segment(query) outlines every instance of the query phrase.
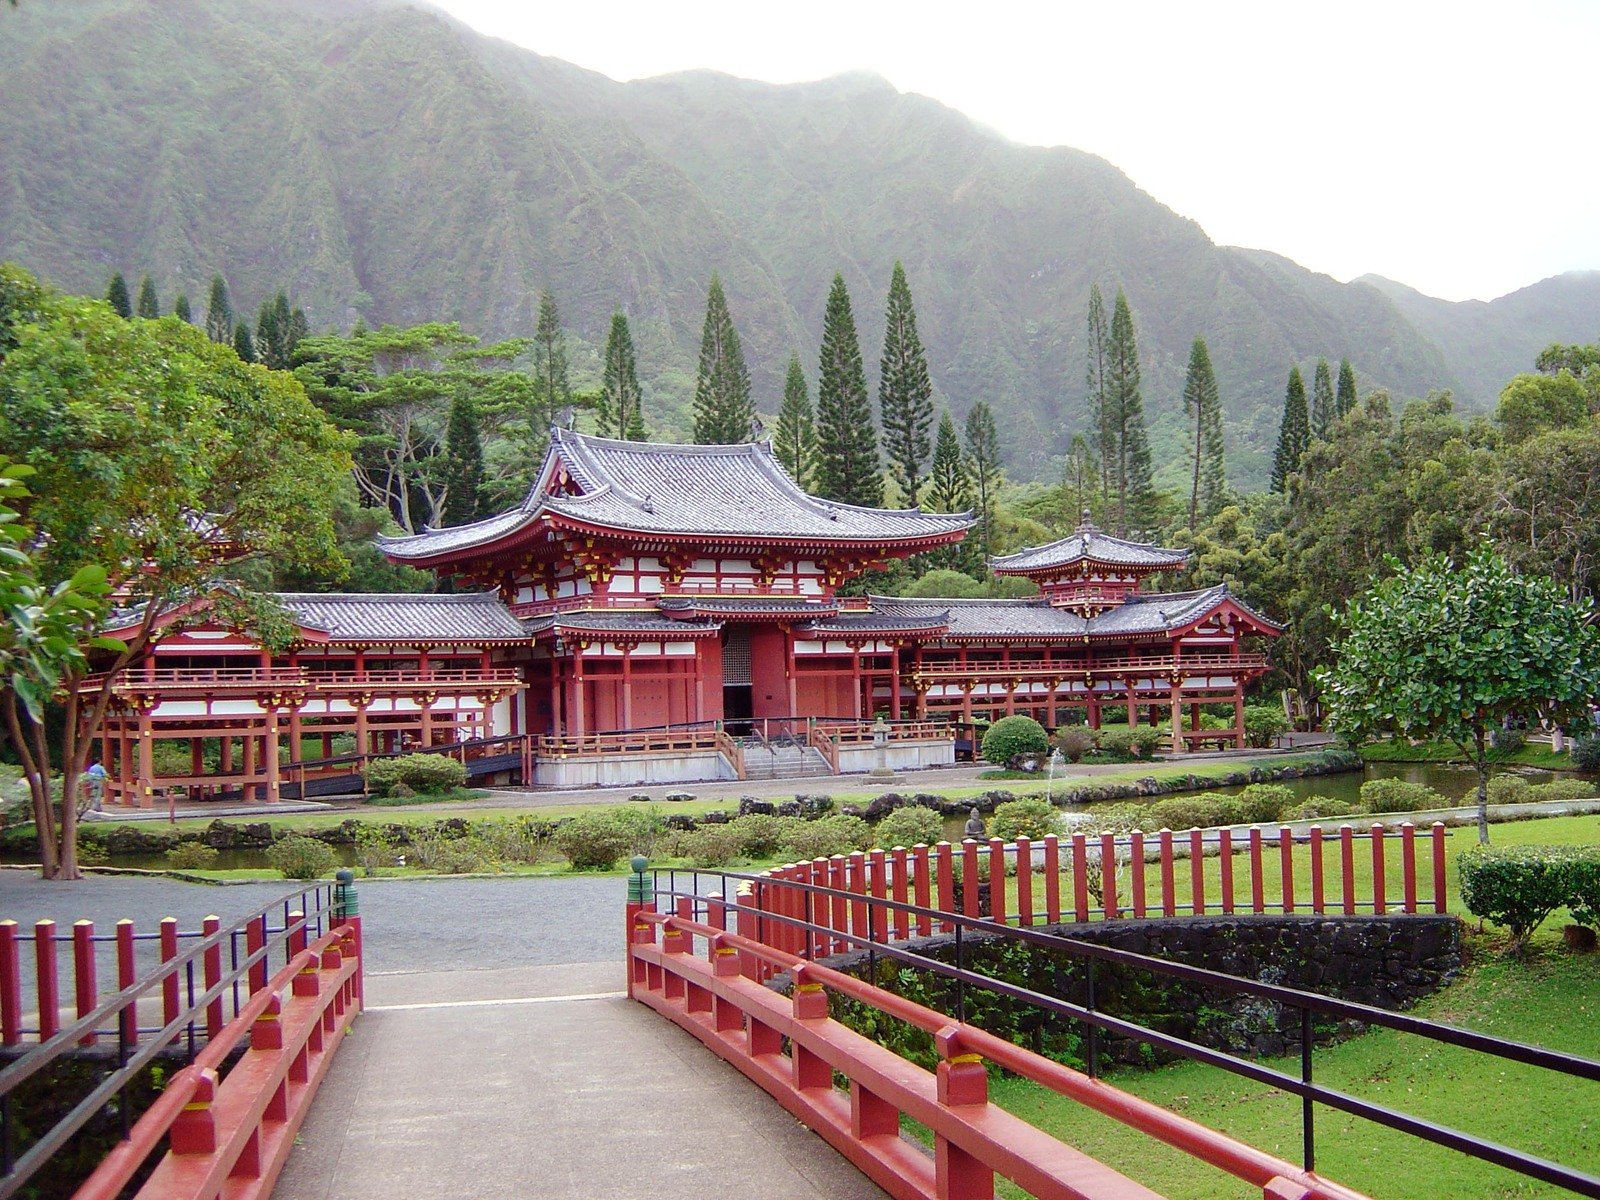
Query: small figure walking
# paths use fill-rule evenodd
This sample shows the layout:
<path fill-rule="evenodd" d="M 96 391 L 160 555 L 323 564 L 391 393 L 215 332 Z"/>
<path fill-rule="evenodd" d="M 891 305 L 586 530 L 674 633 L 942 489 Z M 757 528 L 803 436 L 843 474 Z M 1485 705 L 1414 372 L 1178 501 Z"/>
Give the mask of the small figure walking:
<path fill-rule="evenodd" d="M 89 790 L 90 809 L 97 812 L 103 810 L 103 801 L 107 777 L 107 772 L 101 763 L 97 759 L 87 769 L 85 773 L 86 784 Z"/>

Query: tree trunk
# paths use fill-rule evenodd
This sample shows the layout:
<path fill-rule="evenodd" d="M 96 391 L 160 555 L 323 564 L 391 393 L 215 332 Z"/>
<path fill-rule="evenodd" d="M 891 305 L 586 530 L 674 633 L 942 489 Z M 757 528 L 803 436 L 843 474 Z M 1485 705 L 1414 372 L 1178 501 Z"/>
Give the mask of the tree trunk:
<path fill-rule="evenodd" d="M 1489 771 L 1485 731 L 1481 719 L 1474 724 L 1474 763 L 1478 776 L 1477 793 L 1479 842 L 1484 845 L 1489 843 L 1487 784 Z"/>

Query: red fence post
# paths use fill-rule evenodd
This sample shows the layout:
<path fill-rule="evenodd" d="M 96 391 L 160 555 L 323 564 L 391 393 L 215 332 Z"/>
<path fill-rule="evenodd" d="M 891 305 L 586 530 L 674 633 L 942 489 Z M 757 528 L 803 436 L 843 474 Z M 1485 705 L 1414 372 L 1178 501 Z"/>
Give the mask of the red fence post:
<path fill-rule="evenodd" d="M 246 927 L 246 948 L 247 956 L 253 956 L 265 948 L 265 915 L 261 914 L 249 921 Z M 249 982 L 249 991 L 252 996 L 265 987 L 268 979 L 266 956 L 263 954 L 260 960 L 251 966 L 248 974 Z"/>
<path fill-rule="evenodd" d="M 1415 828 L 1412 822 L 1406 821 L 1401 826 L 1402 848 L 1403 899 L 1403 911 L 1409 914 L 1417 913 L 1417 870 L 1415 858 Z"/>
<path fill-rule="evenodd" d="M 890 878 L 892 898 L 896 904 L 905 904 L 909 902 L 908 855 L 905 847 L 895 847 L 890 854 Z M 909 935 L 909 915 L 902 909 L 896 908 L 893 915 L 894 938 L 903 942 Z"/>
<path fill-rule="evenodd" d="M 55 922 L 45 919 L 35 923 L 36 974 L 39 1015 L 39 1042 L 47 1041 L 59 1031 L 59 992 L 55 940 Z"/>
<path fill-rule="evenodd" d="M 1284 914 L 1293 914 L 1295 907 L 1294 874 L 1293 854 L 1294 844 L 1292 830 L 1288 825 L 1280 825 L 1278 837 L 1282 891 L 1282 905 Z"/>
<path fill-rule="evenodd" d="M 121 919 L 116 924 L 116 947 L 118 990 L 123 992 L 136 981 L 135 928 L 132 919 Z M 119 1016 L 121 1038 L 126 1047 L 131 1049 L 138 1042 L 138 1023 L 137 998 L 124 1007 Z"/>
<path fill-rule="evenodd" d="M 77 1019 L 83 1019 L 95 1010 L 98 992 L 93 939 L 94 929 L 93 922 L 85 919 L 75 922 L 73 929 L 74 985 Z M 86 1046 L 95 1045 L 98 1036 L 92 1031 L 81 1039 L 80 1044 Z"/>
<path fill-rule="evenodd" d="M 21 1041 L 21 984 L 17 924 L 13 919 L 0 920 L 0 1042 L 9 1047 Z"/>
<path fill-rule="evenodd" d="M 964 915 L 971 918 L 979 917 L 981 913 L 979 897 L 979 858 L 977 840 L 968 838 L 962 842 L 963 891 L 962 906 Z"/>
<path fill-rule="evenodd" d="M 1190 834 L 1190 848 L 1192 911 L 1194 915 L 1202 915 L 1206 914 L 1203 832 L 1199 829 L 1191 829 Z"/>
<path fill-rule="evenodd" d="M 1054 834 L 1048 834 L 1044 839 L 1044 857 L 1043 868 L 1045 884 L 1045 914 L 1047 923 L 1053 925 L 1061 921 L 1060 875 L 1061 871 L 1059 837 Z"/>
<path fill-rule="evenodd" d="M 943 912 L 955 912 L 954 881 L 954 848 L 950 842 L 941 840 L 935 847 L 935 871 L 938 901 L 936 907 Z M 940 932 L 951 932 L 956 927 L 952 921 L 941 921 Z"/>
<path fill-rule="evenodd" d="M 1373 871 L 1373 896 L 1374 914 L 1385 915 L 1387 910 L 1385 879 L 1385 858 L 1384 854 L 1385 836 L 1385 827 L 1380 823 L 1375 823 L 1371 829 L 1371 840 Z"/>
<path fill-rule="evenodd" d="M 219 942 L 203 952 L 204 986 L 208 991 L 221 981 L 221 947 Z M 216 1037 L 223 1029 L 223 1003 L 220 995 L 207 1005 L 206 1018 L 208 1037 Z M 202 935 L 208 938 L 220 930 L 220 917 L 210 914 L 202 921 Z"/>
<path fill-rule="evenodd" d="M 1176 916 L 1175 876 L 1173 834 L 1170 829 L 1164 828 L 1158 833 L 1163 915 L 1169 917 Z"/>
<path fill-rule="evenodd" d="M 1033 925 L 1032 846 L 1030 839 L 1019 836 L 1016 840 L 1017 913 L 1019 926 L 1026 927 Z"/>
<path fill-rule="evenodd" d="M 1115 834 L 1103 833 L 1101 837 L 1101 868 L 1102 902 L 1104 916 L 1108 919 L 1116 919 L 1122 914 L 1118 902 L 1116 879 L 1116 859 Z"/>
<path fill-rule="evenodd" d="M 1146 913 L 1145 849 L 1143 831 L 1135 830 L 1129 834 L 1130 854 L 1130 904 L 1132 915 L 1136 918 L 1144 918 Z"/>
<path fill-rule="evenodd" d="M 881 902 L 888 897 L 886 854 L 882 849 L 874 849 L 869 852 L 871 902 L 870 908 L 877 911 L 871 913 L 869 921 L 869 935 L 873 940 L 887 942 L 891 937 L 890 912 Z"/>
<path fill-rule="evenodd" d="M 1074 891 L 1074 920 L 1081 923 L 1087 921 L 1089 916 L 1087 880 L 1087 846 L 1086 837 L 1082 832 L 1072 834 L 1072 867 Z"/>
<path fill-rule="evenodd" d="M 1264 912 L 1263 847 L 1261 827 L 1252 825 L 1249 832 L 1249 850 L 1251 881 L 1251 912 L 1259 915 Z"/>
<path fill-rule="evenodd" d="M 1347 823 L 1340 827 L 1340 843 L 1342 890 L 1342 907 L 1345 915 L 1353 915 L 1355 910 L 1354 856 L 1353 843 L 1354 832 L 1352 826 Z"/>
<path fill-rule="evenodd" d="M 1325 890 L 1323 832 L 1320 826 L 1312 825 L 1309 832 L 1310 867 L 1312 896 L 1311 900 L 1313 912 L 1320 915 L 1325 912 Z"/>
<path fill-rule="evenodd" d="M 848 857 L 849 875 L 849 890 L 855 897 L 863 897 L 867 894 L 866 865 L 867 860 L 862 852 L 854 852 Z M 864 900 L 858 898 L 850 901 L 851 915 L 851 932 L 858 941 L 865 941 L 868 934 L 867 907 Z"/>
<path fill-rule="evenodd" d="M 837 948 L 842 951 L 852 948 L 844 936 L 850 932 L 848 900 L 841 894 L 830 897 L 830 924 L 835 933 Z M 829 859 L 828 885 L 835 893 L 844 893 L 847 888 L 847 859 L 841 855 L 836 855 Z"/>
<path fill-rule="evenodd" d="M 162 981 L 163 1011 L 163 1026 L 171 1025 L 178 1017 L 180 981 L 176 969 L 169 971 Z M 178 956 L 178 924 L 176 918 L 166 917 L 160 922 L 159 935 L 160 959 L 165 965 Z"/>
<path fill-rule="evenodd" d="M 942 1106 L 986 1106 L 988 1101 L 987 1071 L 979 1055 L 967 1052 L 960 1040 L 959 1026 L 951 1025 L 935 1034 L 935 1042 L 941 1058 L 936 1068 L 936 1098 Z M 936 1195 L 942 1200 L 991 1200 L 994 1194 L 994 1170 L 979 1158 L 937 1134 L 935 1138 L 935 1175 Z"/>
<path fill-rule="evenodd" d="M 1221 900 L 1222 910 L 1225 915 L 1233 914 L 1235 907 L 1233 869 L 1232 831 L 1225 828 L 1219 831 L 1219 861 Z"/>
<path fill-rule="evenodd" d="M 932 907 L 932 896 L 930 862 L 930 848 L 925 844 L 920 843 L 912 848 L 913 884 L 914 903 L 919 907 L 924 909 Z M 931 918 L 924 915 L 918 915 L 916 922 L 917 936 L 922 937 L 930 936 L 932 930 Z"/>
<path fill-rule="evenodd" d="M 1007 923 L 1007 915 L 1005 857 L 1005 843 L 998 837 L 989 839 L 989 869 L 991 920 L 1003 924 Z"/>
<path fill-rule="evenodd" d="M 1445 851 L 1446 830 L 1443 822 L 1433 822 L 1431 832 L 1434 903 L 1434 912 L 1443 913 L 1447 911 Z"/>

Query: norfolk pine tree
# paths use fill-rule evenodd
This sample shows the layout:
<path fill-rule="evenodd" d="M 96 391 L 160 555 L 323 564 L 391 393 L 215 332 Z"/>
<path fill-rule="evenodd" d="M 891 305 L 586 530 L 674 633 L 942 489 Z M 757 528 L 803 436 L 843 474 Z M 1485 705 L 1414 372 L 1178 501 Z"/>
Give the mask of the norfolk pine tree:
<path fill-rule="evenodd" d="M 249 363 L 257 362 L 257 356 L 253 338 L 247 323 L 241 322 L 234 328 L 233 343 L 234 349 L 241 361 Z"/>
<path fill-rule="evenodd" d="M 1221 508 L 1225 500 L 1226 482 L 1221 406 L 1217 384 L 1205 340 L 1197 337 L 1192 346 L 1183 394 L 1186 413 L 1194 423 L 1194 440 L 1191 448 L 1192 466 L 1192 485 L 1189 509 L 1189 529 L 1197 529 L 1199 517 L 1208 518 Z"/>
<path fill-rule="evenodd" d="M 751 397 L 749 377 L 738 335 L 730 314 L 719 277 L 714 273 L 710 280 L 694 398 L 694 441 L 701 444 L 737 444 L 750 440 L 755 411 Z"/>
<path fill-rule="evenodd" d="M 801 488 L 809 490 L 813 482 L 815 450 L 814 418 L 802 365 L 797 354 L 791 354 L 786 375 L 783 400 L 778 414 L 774 442 L 774 452 Z"/>
<path fill-rule="evenodd" d="M 1315 368 L 1310 411 L 1310 437 L 1323 442 L 1330 436 L 1331 429 L 1338 416 L 1337 406 L 1329 364 L 1325 358 L 1320 358 Z"/>
<path fill-rule="evenodd" d="M 1112 466 L 1116 456 L 1116 442 L 1109 417 L 1106 376 L 1109 335 L 1102 294 L 1097 284 L 1091 284 L 1089 299 L 1087 374 L 1088 402 L 1092 444 L 1100 463 L 1100 488 L 1102 499 L 1110 497 L 1112 484 Z"/>
<path fill-rule="evenodd" d="M 174 315 L 186 324 L 193 324 L 192 311 L 186 294 L 180 293 L 177 298 L 174 305 Z"/>
<path fill-rule="evenodd" d="M 446 433 L 444 466 L 448 491 L 443 513 L 445 526 L 455 526 L 469 523 L 478 518 L 478 497 L 484 474 L 482 439 L 474 399 L 463 389 L 452 398 Z"/>
<path fill-rule="evenodd" d="M 1274 456 L 1271 480 L 1271 490 L 1280 493 L 1286 491 L 1288 477 L 1297 472 L 1310 442 L 1309 419 L 1304 381 L 1297 365 L 1290 372 L 1283 415 L 1280 426 L 1280 433 Z"/>
<path fill-rule="evenodd" d="M 637 374 L 634 348 L 626 315 L 619 311 L 613 314 L 605 348 L 602 384 L 596 407 L 598 431 L 603 436 L 620 440 L 645 441 L 645 430 L 642 418 L 642 394 Z"/>
<path fill-rule="evenodd" d="M 206 335 L 214 342 L 226 344 L 234 341 L 234 316 L 226 283 L 220 274 L 215 274 L 211 283 L 205 326 Z"/>
<path fill-rule="evenodd" d="M 1114 484 L 1117 508 L 1117 533 L 1123 536 L 1147 523 L 1150 517 L 1153 465 L 1143 413 L 1140 364 L 1131 312 L 1123 290 L 1119 288 L 1114 305 L 1108 347 L 1106 377 L 1106 399 L 1110 426 L 1115 438 Z"/>
<path fill-rule="evenodd" d="M 530 434 L 535 441 L 542 444 L 544 433 L 555 422 L 556 414 L 572 402 L 563 332 L 551 290 L 547 287 L 542 290 L 538 306 L 534 339 L 535 412 L 530 413 Z"/>
<path fill-rule="evenodd" d="M 930 438 L 933 420 L 932 391 L 925 354 L 918 334 L 912 298 L 901 262 L 895 262 L 887 303 L 885 343 L 880 366 L 879 406 L 889 472 L 901 490 L 903 507 L 916 508 L 926 479 L 924 473 L 931 447 Z"/>
<path fill-rule="evenodd" d="M 122 274 L 118 272 L 113 275 L 108 287 L 106 299 L 116 314 L 125 319 L 131 317 L 133 313 L 128 287 Z"/>
<path fill-rule="evenodd" d="M 987 402 L 978 400 L 970 411 L 965 424 L 967 464 L 974 491 L 980 526 L 980 540 L 984 564 L 992 553 L 995 501 L 1001 479 L 998 432 L 994 416 Z"/>
<path fill-rule="evenodd" d="M 883 484 L 879 464 L 877 440 L 866 386 L 856 328 L 843 275 L 835 274 L 826 306 L 820 361 L 816 425 L 817 458 L 816 479 L 819 496 L 855 505 L 876 506 L 883 504 Z"/>
<path fill-rule="evenodd" d="M 149 274 L 145 274 L 142 278 L 138 294 L 136 313 L 140 318 L 154 319 L 160 316 L 157 294 L 155 287 Z"/>
<path fill-rule="evenodd" d="M 947 408 L 941 414 L 930 470 L 927 493 L 928 508 L 933 512 L 958 513 L 970 511 L 972 507 L 971 481 L 954 421 Z M 958 545 L 943 547 L 928 554 L 926 559 L 931 567 L 959 568 L 972 557 L 970 544 L 964 541 Z"/>
<path fill-rule="evenodd" d="M 1349 360 L 1344 358 L 1339 367 L 1336 395 L 1336 412 L 1339 417 L 1343 417 L 1355 407 L 1357 396 L 1356 383 L 1353 369 Z"/>

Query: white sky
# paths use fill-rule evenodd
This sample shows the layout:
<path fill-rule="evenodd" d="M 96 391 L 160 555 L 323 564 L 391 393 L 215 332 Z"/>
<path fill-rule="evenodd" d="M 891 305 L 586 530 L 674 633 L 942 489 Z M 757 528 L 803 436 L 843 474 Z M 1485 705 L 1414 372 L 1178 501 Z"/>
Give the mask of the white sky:
<path fill-rule="evenodd" d="M 1095 4 L 873 0 L 776 5 L 767 0 L 592 1 L 573 5 L 532 4 L 522 0 L 433 0 L 476 29 L 623 80 L 701 67 L 774 82 L 809 80 L 853 69 L 875 70 L 902 90 L 932 96 L 1019 142 L 1077 147 L 1106 157 L 1157 199 L 1197 222 L 1219 243 L 1269 249 L 1342 280 L 1373 271 L 1445 299 L 1492 298 L 1564 270 L 1600 268 L 1600 155 L 1594 152 L 1598 95 L 1591 61 L 1600 47 L 1600 2 L 1553 0 L 1221 3 L 1100 0 Z"/>

